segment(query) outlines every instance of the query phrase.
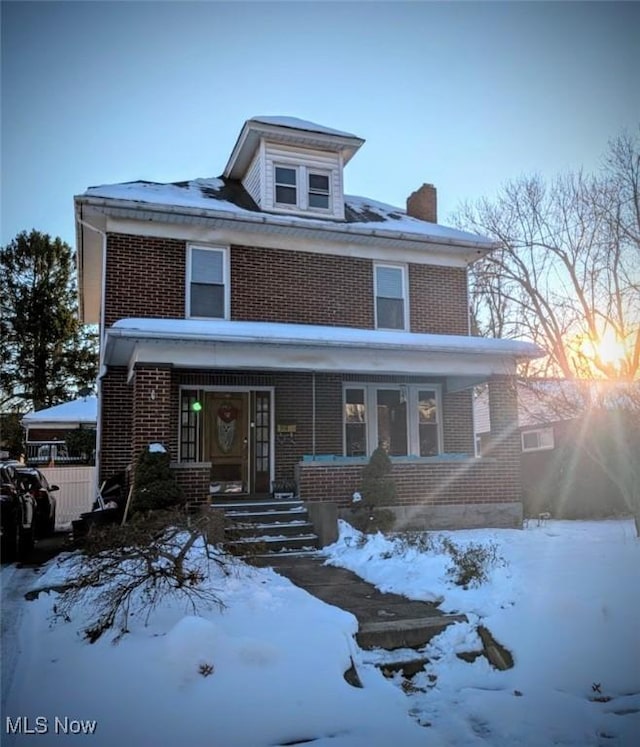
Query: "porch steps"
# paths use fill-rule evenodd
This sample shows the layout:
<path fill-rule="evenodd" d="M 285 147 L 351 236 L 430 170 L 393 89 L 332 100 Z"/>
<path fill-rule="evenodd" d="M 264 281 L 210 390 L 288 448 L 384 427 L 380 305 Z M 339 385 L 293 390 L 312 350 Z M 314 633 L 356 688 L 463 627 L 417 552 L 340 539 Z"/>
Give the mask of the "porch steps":
<path fill-rule="evenodd" d="M 308 513 L 302 502 L 294 499 L 282 500 L 267 500 L 237 499 L 232 501 L 215 501 L 214 506 L 224 510 L 226 520 L 225 535 L 225 543 L 241 555 L 314 554 L 318 548 L 318 537 L 315 533 L 313 525 L 308 518 Z"/>

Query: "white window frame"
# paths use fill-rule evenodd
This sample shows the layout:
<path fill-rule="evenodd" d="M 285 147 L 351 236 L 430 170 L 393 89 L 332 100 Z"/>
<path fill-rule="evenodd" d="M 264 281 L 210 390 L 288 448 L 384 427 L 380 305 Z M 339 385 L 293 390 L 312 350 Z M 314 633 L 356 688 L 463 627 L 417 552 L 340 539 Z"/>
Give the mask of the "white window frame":
<path fill-rule="evenodd" d="M 378 262 L 374 263 L 373 280 L 374 307 L 375 323 L 375 328 L 378 329 L 401 331 L 407 331 L 409 328 L 409 317 L 408 271 L 407 265 Z M 402 284 L 403 316 L 403 325 L 401 329 L 380 326 L 378 318 L 377 300 L 378 298 L 378 289 L 377 274 L 378 268 L 384 268 L 397 269 L 401 271 Z"/>
<path fill-rule="evenodd" d="M 555 441 L 553 427 L 545 427 L 543 428 L 529 429 L 521 432 L 521 446 L 523 452 L 529 452 L 547 450 L 551 450 L 555 448 Z M 537 437 L 537 446 L 529 446 L 525 445 L 525 436 L 529 436 L 533 434 Z"/>
<path fill-rule="evenodd" d="M 275 208 L 282 210 L 296 210 L 327 215 L 333 214 L 333 172 L 327 169 L 317 168 L 304 164 L 287 162 L 279 160 L 272 163 L 273 175 L 273 204 Z M 276 177 L 276 168 L 284 168 L 296 171 L 296 203 L 282 203 L 277 201 L 277 186 L 293 186 L 278 183 Z M 312 175 L 327 177 L 328 183 L 328 207 L 313 207 L 309 205 L 309 196 L 312 191 L 309 184 L 309 178 Z"/>
<path fill-rule="evenodd" d="M 217 246 L 197 244 L 187 244 L 185 299 L 185 314 L 186 318 L 202 319 L 223 319 L 228 320 L 230 317 L 230 300 L 231 296 L 230 279 L 230 254 L 228 246 Z M 224 307 L 224 312 L 223 317 L 212 317 L 192 316 L 191 311 L 192 256 L 194 250 L 216 252 L 222 254 L 223 260 Z"/>
<path fill-rule="evenodd" d="M 347 457 L 347 444 L 345 411 L 346 407 L 346 389 L 359 389 L 364 391 L 367 456 L 370 456 L 378 445 L 377 391 L 382 390 L 392 390 L 404 393 L 407 403 L 407 456 L 422 458 L 434 458 L 420 456 L 419 420 L 418 413 L 418 393 L 422 390 L 431 390 L 435 392 L 436 400 L 438 450 L 435 456 L 442 455 L 443 449 L 442 384 L 427 382 L 417 384 L 352 382 L 343 382 L 342 405 L 343 455 Z"/>

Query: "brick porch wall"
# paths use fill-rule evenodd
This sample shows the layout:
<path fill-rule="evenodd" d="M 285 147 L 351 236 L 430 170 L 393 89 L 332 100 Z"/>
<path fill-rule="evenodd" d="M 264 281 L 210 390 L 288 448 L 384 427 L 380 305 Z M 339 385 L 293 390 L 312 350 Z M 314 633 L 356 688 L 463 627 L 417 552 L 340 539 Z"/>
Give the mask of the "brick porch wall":
<path fill-rule="evenodd" d="M 435 462 L 407 463 L 395 463 L 392 472 L 398 492 L 397 505 L 454 505 L 478 503 L 520 502 L 518 486 L 514 480 L 508 466 L 490 458 L 480 459 L 471 459 Z M 340 507 L 350 507 L 353 493 L 358 489 L 363 465 L 324 465 L 316 463 L 300 463 L 297 467 L 299 494 L 304 501 L 323 501 L 336 503 Z"/>

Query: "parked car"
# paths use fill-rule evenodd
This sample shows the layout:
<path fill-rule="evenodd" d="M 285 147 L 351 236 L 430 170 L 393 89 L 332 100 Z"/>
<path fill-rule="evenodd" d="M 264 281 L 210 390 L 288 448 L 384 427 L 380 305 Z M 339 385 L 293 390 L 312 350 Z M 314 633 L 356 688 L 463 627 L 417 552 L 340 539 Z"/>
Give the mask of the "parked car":
<path fill-rule="evenodd" d="M 53 493 L 59 490 L 58 485 L 50 485 L 44 474 L 36 468 L 27 466 L 21 463 L 7 461 L 0 463 L 1 488 L 0 499 L 0 550 L 3 560 L 25 559 L 31 551 L 35 541 L 52 535 L 55 531 L 56 499 Z"/>

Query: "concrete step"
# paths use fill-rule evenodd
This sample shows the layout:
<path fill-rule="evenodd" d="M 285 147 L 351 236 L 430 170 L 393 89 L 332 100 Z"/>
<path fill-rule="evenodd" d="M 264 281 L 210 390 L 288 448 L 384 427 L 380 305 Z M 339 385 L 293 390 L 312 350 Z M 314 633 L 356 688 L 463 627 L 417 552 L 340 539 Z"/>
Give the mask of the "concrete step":
<path fill-rule="evenodd" d="M 458 622 L 466 622 L 467 618 L 463 615 L 442 615 L 415 619 L 403 619 L 380 622 L 361 622 L 356 639 L 361 648 L 365 649 L 382 648 L 389 650 L 404 648 L 420 648 L 445 629 L 448 625 Z"/>
<path fill-rule="evenodd" d="M 225 532 L 232 538 L 243 538 L 261 536 L 275 536 L 282 535 L 288 537 L 313 534 L 314 532 L 313 524 L 303 519 L 298 520 L 282 522 L 259 523 L 236 521 L 225 528 Z"/>
<path fill-rule="evenodd" d="M 238 553 L 255 555 L 288 552 L 300 552 L 315 551 L 319 545 L 312 523 L 308 521 L 308 512 L 300 500 L 246 500 L 215 501 L 214 507 L 223 509 L 228 524 L 225 530 L 229 545 Z"/>
<path fill-rule="evenodd" d="M 309 553 L 317 551 L 318 541 L 317 535 L 311 533 L 292 536 L 280 535 L 276 536 L 266 535 L 240 538 L 229 541 L 228 545 L 239 554 L 253 555 L 251 554 L 265 555 L 271 553 L 279 553 L 283 551 L 308 551 Z"/>
<path fill-rule="evenodd" d="M 256 511 L 234 511 L 236 510 L 225 511 L 225 517 L 229 520 L 236 522 L 247 523 L 279 523 L 289 522 L 296 519 L 306 520 L 307 516 L 307 511 L 302 507 L 298 509 L 282 510 L 275 509 Z"/>
<path fill-rule="evenodd" d="M 248 500 L 220 501 L 215 501 L 211 503 L 214 508 L 221 508 L 226 512 L 232 512 L 236 513 L 245 512 L 257 512 L 300 510 L 305 510 L 302 501 L 293 499 L 291 500 Z"/>

